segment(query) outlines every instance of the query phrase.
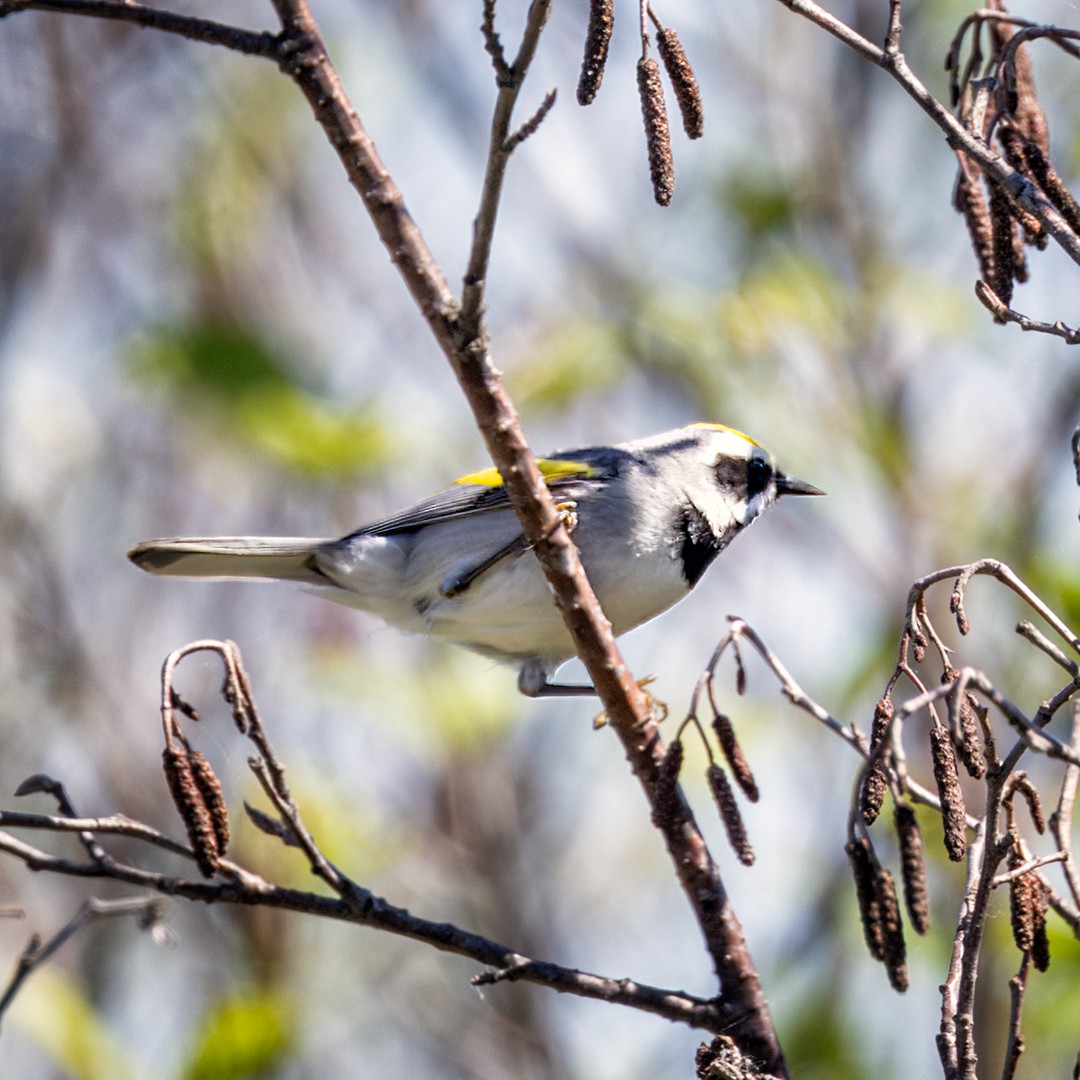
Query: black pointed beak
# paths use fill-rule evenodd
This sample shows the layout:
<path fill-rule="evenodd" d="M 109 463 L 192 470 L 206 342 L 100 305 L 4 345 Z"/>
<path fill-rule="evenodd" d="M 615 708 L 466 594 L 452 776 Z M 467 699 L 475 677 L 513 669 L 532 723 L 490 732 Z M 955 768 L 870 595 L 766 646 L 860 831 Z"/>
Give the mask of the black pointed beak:
<path fill-rule="evenodd" d="M 785 495 L 825 495 L 824 491 L 813 485 L 799 479 L 787 476 L 778 472 L 775 477 L 775 484 L 778 496 Z"/>

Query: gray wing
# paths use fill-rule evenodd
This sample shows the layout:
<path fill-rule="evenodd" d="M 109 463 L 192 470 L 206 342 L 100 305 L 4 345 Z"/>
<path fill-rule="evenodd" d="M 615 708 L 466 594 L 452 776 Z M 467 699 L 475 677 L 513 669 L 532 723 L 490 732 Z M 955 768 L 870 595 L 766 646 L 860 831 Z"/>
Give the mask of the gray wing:
<path fill-rule="evenodd" d="M 490 487 L 484 485 L 462 484 L 452 486 L 390 517 L 367 525 L 342 538 L 343 541 L 364 535 L 385 536 L 410 532 L 429 525 L 476 515 L 508 507 L 509 499 L 505 486 Z M 555 478 L 547 486 L 558 499 L 573 500 L 588 491 L 594 491 L 608 481 L 607 471 L 603 475 L 588 477 Z"/>

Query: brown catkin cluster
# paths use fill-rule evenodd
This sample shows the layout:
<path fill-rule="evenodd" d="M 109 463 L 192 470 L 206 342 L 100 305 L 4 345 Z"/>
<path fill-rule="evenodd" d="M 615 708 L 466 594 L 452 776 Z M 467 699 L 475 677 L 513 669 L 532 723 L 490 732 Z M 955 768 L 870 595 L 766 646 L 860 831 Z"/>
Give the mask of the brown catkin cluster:
<path fill-rule="evenodd" d="M 220 785 L 208 762 L 202 754 L 182 746 L 169 745 L 163 752 L 163 766 L 172 799 L 184 823 L 197 864 L 204 876 L 211 877 L 215 873 L 226 850 L 229 838 L 228 817 Z"/>
<path fill-rule="evenodd" d="M 852 869 L 861 921 L 867 946 L 873 958 L 885 964 L 891 985 L 901 993 L 908 988 L 908 976 L 903 928 L 898 899 L 892 875 L 879 864 L 868 840 L 864 837 L 858 837 L 847 844 L 845 848 Z"/>
<path fill-rule="evenodd" d="M 866 944 L 873 958 L 880 961 L 884 960 L 885 952 L 883 933 L 877 899 L 876 883 L 877 863 L 869 842 L 865 837 L 859 837 L 847 844 L 845 848 L 853 874 L 857 901 Z"/>
<path fill-rule="evenodd" d="M 716 713 L 712 725 L 725 758 L 740 789 L 750 802 L 758 802 L 760 795 L 755 779 L 737 738 L 729 717 L 721 713 Z"/>
<path fill-rule="evenodd" d="M 1001 302 L 1007 306 L 1011 304 L 1014 280 L 1026 279 L 1026 263 L 1022 251 L 1018 252 L 1016 244 L 1017 233 L 1011 210 L 1011 201 L 1005 189 L 998 183 L 990 181 L 988 206 L 991 228 L 993 257 L 991 278 L 986 282 Z M 994 316 L 999 323 L 1006 321 L 1003 316 Z"/>
<path fill-rule="evenodd" d="M 901 860 L 901 875 L 906 907 L 912 927 L 917 934 L 924 935 L 929 931 L 930 915 L 924 843 L 914 809 L 905 804 L 897 804 L 894 809 L 894 818 Z"/>
<path fill-rule="evenodd" d="M 1046 115 L 1038 99 L 1029 47 L 1025 43 L 1010 52 L 1011 62 L 1005 64 L 1006 50 L 1017 29 L 1006 20 L 994 19 L 986 21 L 994 54 L 993 70 L 1005 78 L 992 94 L 991 109 L 969 111 L 969 125 L 979 116 L 978 130 L 972 127 L 973 134 L 988 142 L 995 137 L 1008 164 L 1032 184 L 1060 213 L 1072 230 L 1080 235 L 1080 207 L 1062 183 L 1050 160 L 1050 142 Z M 1028 280 L 1028 268 L 1025 244 L 1044 250 L 1049 238 L 1043 224 L 1023 207 L 1016 197 L 988 176 L 983 180 L 974 164 L 961 155 L 960 172 L 954 194 L 954 206 L 965 217 L 983 283 L 1006 308 L 1011 304 L 1014 283 Z M 954 105 L 962 96 L 957 76 L 961 67 L 958 49 L 952 49 L 947 62 Z M 995 310 L 994 318 L 998 323 L 1008 321 L 1008 312 Z"/>
<path fill-rule="evenodd" d="M 946 728 L 935 724 L 930 729 L 930 737 L 933 771 L 939 795 L 944 829 L 944 845 L 951 861 L 961 861 L 966 853 L 966 813 L 951 736 Z"/>
<path fill-rule="evenodd" d="M 1010 880 L 1010 920 L 1015 943 L 1022 953 L 1030 954 L 1033 965 L 1040 971 L 1046 971 L 1049 965 L 1049 945 L 1046 927 L 1046 915 L 1048 908 L 1048 899 L 1045 885 L 1036 873 L 1028 872 Z"/>
<path fill-rule="evenodd" d="M 656 38 L 659 52 L 679 107 L 685 133 L 691 140 L 703 136 L 704 116 L 700 91 L 695 75 L 676 32 L 668 27 L 658 31 Z"/>
<path fill-rule="evenodd" d="M 966 158 L 961 157 L 961 165 L 954 191 L 953 206 L 964 218 L 978 264 L 981 279 L 989 283 L 994 276 L 993 249 L 993 232 L 988 205 L 980 175 Z"/>
<path fill-rule="evenodd" d="M 730 845 L 743 865 L 752 865 L 755 860 L 754 852 L 749 842 L 747 832 L 732 789 L 723 770 L 714 764 L 709 766 L 707 773 L 708 784 L 724 825 Z"/>
<path fill-rule="evenodd" d="M 583 106 L 590 104 L 595 98 L 601 84 L 607 59 L 614 21 L 614 0 L 591 0 L 584 56 L 577 91 L 577 101 Z"/>
<path fill-rule="evenodd" d="M 670 134 L 662 86 L 657 61 L 643 57 L 638 61 L 637 76 L 646 136 L 650 173 L 655 201 L 662 206 L 669 206 L 674 192 L 674 170 Z"/>
<path fill-rule="evenodd" d="M 1030 177 L 1043 191 L 1051 202 L 1059 211 L 1073 230 L 1080 233 L 1080 206 L 1061 180 L 1050 160 L 1047 151 L 1037 143 L 1024 137 L 1014 129 L 1004 128 L 999 136 L 1011 164 Z M 1040 229 L 1039 235 L 1044 247 L 1046 242 L 1045 233 Z"/>

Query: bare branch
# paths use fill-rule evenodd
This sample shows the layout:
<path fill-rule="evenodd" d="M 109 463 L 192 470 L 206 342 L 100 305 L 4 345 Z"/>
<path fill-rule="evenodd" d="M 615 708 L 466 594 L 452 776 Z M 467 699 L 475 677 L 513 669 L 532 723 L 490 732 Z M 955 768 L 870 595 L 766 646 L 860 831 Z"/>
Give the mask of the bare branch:
<path fill-rule="evenodd" d="M 995 317 L 998 321 L 1017 324 L 1024 331 L 1039 332 L 1062 338 L 1069 345 L 1080 344 L 1080 329 L 1069 328 L 1060 320 L 1050 323 L 1033 319 L 1016 311 L 1003 302 L 987 284 L 981 280 L 976 282 L 974 287 L 977 298 Z"/>
<path fill-rule="evenodd" d="M 14 973 L 0 996 L 0 1019 L 4 1015 L 14 998 L 30 975 L 49 960 L 66 942 L 87 925 L 102 918 L 135 916 L 143 929 L 152 929 L 160 920 L 163 903 L 159 898 L 136 897 L 116 900 L 88 899 L 66 925 L 45 943 L 34 934 L 17 962 Z"/>
<path fill-rule="evenodd" d="M 35 11 L 87 16 L 102 19 L 120 21 L 146 28 L 159 30 L 206 44 L 218 45 L 246 54 L 276 60 L 279 40 L 277 36 L 266 32 L 256 32 L 206 19 L 188 16 L 149 7 L 131 0 L 3 0 L 0 4 L 0 19 L 24 11 Z"/>

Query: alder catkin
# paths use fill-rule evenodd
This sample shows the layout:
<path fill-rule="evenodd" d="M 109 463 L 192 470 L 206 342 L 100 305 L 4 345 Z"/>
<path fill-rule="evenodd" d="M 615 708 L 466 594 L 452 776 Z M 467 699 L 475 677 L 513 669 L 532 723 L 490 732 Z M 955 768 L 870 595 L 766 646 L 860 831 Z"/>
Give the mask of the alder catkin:
<path fill-rule="evenodd" d="M 679 107 L 685 133 L 691 140 L 702 137 L 704 120 L 700 89 L 695 75 L 676 32 L 665 27 L 657 32 L 658 51 L 666 71 Z"/>
<path fill-rule="evenodd" d="M 655 201 L 662 206 L 670 205 L 674 190 L 674 172 L 670 136 L 662 86 L 657 61 L 643 57 L 638 61 L 637 76 L 646 136 L 650 173 Z"/>
<path fill-rule="evenodd" d="M 995 273 L 994 264 L 993 230 L 981 175 L 972 168 L 962 162 L 954 191 L 953 206 L 964 218 L 978 266 L 981 279 L 989 285 L 993 281 Z"/>
<path fill-rule="evenodd" d="M 216 851 L 219 857 L 225 855 L 230 839 L 230 829 L 227 808 L 220 783 L 205 756 L 199 751 L 191 751 L 190 756 L 192 774 L 207 811 L 214 834 Z"/>
<path fill-rule="evenodd" d="M 872 760 L 859 793 L 859 808 L 865 824 L 869 826 L 875 822 L 881 810 L 887 788 L 887 777 L 884 762 L 886 752 L 883 748 L 888 739 L 894 710 L 891 700 L 882 697 L 875 707 L 871 736 L 870 751 Z"/>
<path fill-rule="evenodd" d="M 864 836 L 846 843 L 845 850 L 852 870 L 861 922 L 867 946 L 874 960 L 885 961 L 885 943 L 876 883 L 878 865 L 869 842 Z"/>
<path fill-rule="evenodd" d="M 220 858 L 214 826 L 204 799 L 194 775 L 189 753 L 182 747 L 167 746 L 163 752 L 163 767 L 172 799 L 184 823 L 195 859 L 200 870 L 205 877 L 211 877 L 217 869 Z"/>
<path fill-rule="evenodd" d="M 930 915 L 924 844 L 914 809 L 905 804 L 897 804 L 894 809 L 894 819 L 901 859 L 901 873 L 905 902 L 911 924 L 916 933 L 923 935 L 929 931 Z"/>
<path fill-rule="evenodd" d="M 939 795 L 944 829 L 944 845 L 951 861 L 961 861 L 966 853 L 966 813 L 951 736 L 944 726 L 935 725 L 930 728 L 930 737 L 933 771 Z"/>
<path fill-rule="evenodd" d="M 734 778 L 739 787 L 750 802 L 758 802 L 760 795 L 755 779 L 739 743 L 729 717 L 721 713 L 716 713 L 712 724 L 723 754 L 731 769 Z"/>
<path fill-rule="evenodd" d="M 990 181 L 989 212 L 993 242 L 993 277 L 986 282 L 1005 307 L 1011 304 L 1014 281 L 1017 273 L 1016 226 L 1011 209 L 1011 204 L 1005 189 L 995 181 Z M 994 315 L 995 322 L 1003 323 L 1007 321 L 1004 316 Z"/>
<path fill-rule="evenodd" d="M 718 808 L 730 845 L 743 865 L 752 865 L 755 860 L 754 852 L 749 842 L 747 832 L 732 789 L 722 769 L 715 765 L 710 765 L 707 772 L 707 777 L 711 793 Z"/>
<path fill-rule="evenodd" d="M 614 20 L 614 0 L 591 0 L 586 41 L 583 60 L 577 92 L 577 101 L 583 106 L 590 104 L 595 98 L 601 84 L 607 59 Z"/>
<path fill-rule="evenodd" d="M 878 867 L 874 882 L 881 927 L 883 946 L 883 959 L 891 985 L 899 992 L 905 992 L 908 986 L 908 972 L 906 964 L 906 949 L 898 900 L 892 876 L 885 868 Z"/>

